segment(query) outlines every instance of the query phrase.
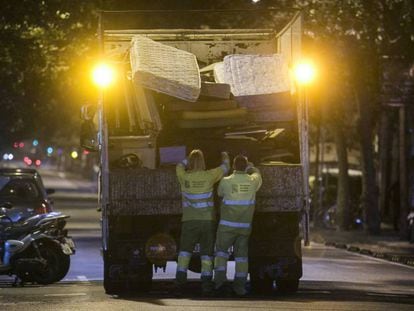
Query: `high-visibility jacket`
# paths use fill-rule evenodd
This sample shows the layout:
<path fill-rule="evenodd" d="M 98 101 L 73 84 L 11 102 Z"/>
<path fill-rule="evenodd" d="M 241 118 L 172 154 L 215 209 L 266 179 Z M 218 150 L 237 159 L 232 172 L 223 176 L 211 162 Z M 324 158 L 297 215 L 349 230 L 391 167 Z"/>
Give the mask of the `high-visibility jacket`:
<path fill-rule="evenodd" d="M 214 184 L 220 180 L 229 171 L 229 164 L 224 162 L 218 167 L 213 169 L 201 171 L 186 171 L 184 162 L 177 164 L 176 169 L 177 176 L 181 187 L 183 212 L 182 221 L 197 220 L 215 220 L 214 205 L 214 199 L 213 190 Z"/>
<path fill-rule="evenodd" d="M 221 213 L 219 225 L 221 229 L 235 231 L 241 234 L 249 234 L 251 230 L 251 224 L 253 217 L 254 209 L 255 205 L 256 193 L 259 189 L 262 183 L 262 178 L 258 168 L 251 168 L 252 173 L 250 174 L 240 171 L 234 171 L 232 175 L 223 178 L 220 183 L 218 189 L 218 195 L 223 197 L 220 209 Z"/>

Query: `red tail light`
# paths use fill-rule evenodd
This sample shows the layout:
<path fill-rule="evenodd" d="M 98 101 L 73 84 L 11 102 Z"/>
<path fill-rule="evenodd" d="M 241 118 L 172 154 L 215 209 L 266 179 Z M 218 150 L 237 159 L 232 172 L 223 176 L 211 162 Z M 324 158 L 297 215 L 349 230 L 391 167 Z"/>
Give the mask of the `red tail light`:
<path fill-rule="evenodd" d="M 42 202 L 41 206 L 40 206 L 36 208 L 35 209 L 36 214 L 44 214 L 48 212 L 45 204 L 43 203 Z"/>

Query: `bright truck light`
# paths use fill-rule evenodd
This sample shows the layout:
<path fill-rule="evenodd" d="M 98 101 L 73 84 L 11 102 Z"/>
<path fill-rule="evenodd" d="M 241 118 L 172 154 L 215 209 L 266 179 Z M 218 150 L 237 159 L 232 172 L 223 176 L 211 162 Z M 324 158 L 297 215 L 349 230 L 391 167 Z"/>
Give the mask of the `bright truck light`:
<path fill-rule="evenodd" d="M 113 68 L 112 68 L 106 64 L 102 63 L 102 64 L 97 65 L 94 69 L 92 73 L 93 82 L 98 86 L 102 88 L 108 87 L 113 81 L 115 76 L 115 72 L 114 72 Z"/>
<path fill-rule="evenodd" d="M 295 77 L 299 84 L 305 84 L 305 85 L 310 83 L 314 80 L 316 73 L 316 72 L 315 68 L 313 64 L 309 62 L 302 62 L 298 64 L 297 64 L 295 68 Z"/>

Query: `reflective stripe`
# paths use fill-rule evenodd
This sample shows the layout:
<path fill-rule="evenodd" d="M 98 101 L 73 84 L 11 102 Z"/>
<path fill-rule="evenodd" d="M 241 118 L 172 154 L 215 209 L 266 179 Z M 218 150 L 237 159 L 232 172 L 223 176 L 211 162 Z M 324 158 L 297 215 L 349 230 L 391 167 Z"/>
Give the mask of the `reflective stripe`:
<path fill-rule="evenodd" d="M 235 257 L 235 262 L 244 262 L 242 263 L 247 262 L 248 262 L 248 258 L 246 257 Z"/>
<path fill-rule="evenodd" d="M 212 194 L 214 193 L 210 192 L 197 194 L 185 193 L 187 192 L 182 192 L 182 194 L 185 198 L 193 200 L 202 199 L 206 199 L 212 197 Z"/>
<path fill-rule="evenodd" d="M 186 273 L 187 272 L 187 268 L 185 268 L 177 266 L 177 272 L 182 272 Z"/>
<path fill-rule="evenodd" d="M 246 272 L 236 272 L 235 275 L 236 278 L 246 278 L 248 273 Z"/>
<path fill-rule="evenodd" d="M 180 251 L 178 255 L 178 256 L 185 257 L 191 257 L 192 253 L 184 251 Z"/>
<path fill-rule="evenodd" d="M 205 208 L 214 206 L 214 203 L 212 202 L 193 202 L 183 201 L 183 207 L 201 208 Z"/>
<path fill-rule="evenodd" d="M 229 256 L 229 254 L 227 252 L 217 251 L 216 254 L 217 257 L 221 257 L 228 258 Z"/>
<path fill-rule="evenodd" d="M 242 205 L 244 206 L 253 205 L 255 204 L 255 200 L 223 200 L 223 203 L 227 205 Z"/>
<path fill-rule="evenodd" d="M 241 223 L 228 221 L 224 220 L 220 220 L 220 222 L 219 224 L 226 226 L 237 228 L 250 228 L 250 223 Z"/>
<path fill-rule="evenodd" d="M 224 164 L 221 164 L 220 166 L 224 172 L 224 174 L 227 174 L 228 172 L 228 165 Z"/>
<path fill-rule="evenodd" d="M 217 266 L 216 268 L 215 266 L 215 271 L 226 271 L 226 266 Z"/>
<path fill-rule="evenodd" d="M 211 271 L 202 271 L 201 274 L 201 276 L 212 276 L 213 274 L 213 272 Z"/>
<path fill-rule="evenodd" d="M 214 260 L 213 259 L 213 257 L 205 255 L 203 255 L 202 257 L 201 255 L 201 260 L 210 261 Z"/>

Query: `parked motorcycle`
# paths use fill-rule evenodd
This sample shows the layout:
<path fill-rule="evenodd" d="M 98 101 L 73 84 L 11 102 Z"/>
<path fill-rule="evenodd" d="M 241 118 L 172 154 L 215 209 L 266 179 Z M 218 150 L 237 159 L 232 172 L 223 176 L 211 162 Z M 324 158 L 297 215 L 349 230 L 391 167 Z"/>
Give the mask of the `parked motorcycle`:
<path fill-rule="evenodd" d="M 75 254 L 75 245 L 71 238 L 67 236 L 67 230 L 64 228 L 66 224 L 66 219 L 70 217 L 57 212 L 52 212 L 45 214 L 36 215 L 19 222 L 14 222 L 7 214 L 7 210 L 13 207 L 11 203 L 4 203 L 0 205 L 0 260 L 0 274 L 7 275 L 16 275 L 15 284 L 20 281 L 23 284 L 27 282 L 42 284 L 50 284 L 59 281 L 65 277 L 70 267 L 70 255 Z"/>

